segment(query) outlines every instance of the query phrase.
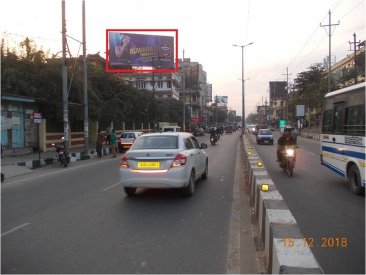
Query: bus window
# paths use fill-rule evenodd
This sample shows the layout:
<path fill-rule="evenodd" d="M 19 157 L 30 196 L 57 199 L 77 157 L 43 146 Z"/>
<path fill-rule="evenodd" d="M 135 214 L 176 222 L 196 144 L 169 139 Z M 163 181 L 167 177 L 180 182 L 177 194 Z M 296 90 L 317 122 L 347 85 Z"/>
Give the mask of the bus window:
<path fill-rule="evenodd" d="M 357 106 L 353 106 L 346 108 L 346 121 L 344 127 L 345 125 L 345 134 L 350 135 L 355 135 L 364 136 L 365 132 L 365 120 L 364 107 L 363 105 L 359 105 Z"/>
<path fill-rule="evenodd" d="M 334 129 L 334 133 L 343 133 L 344 131 L 344 103 L 338 103 L 340 104 L 335 104 L 334 108 L 333 125 Z"/>

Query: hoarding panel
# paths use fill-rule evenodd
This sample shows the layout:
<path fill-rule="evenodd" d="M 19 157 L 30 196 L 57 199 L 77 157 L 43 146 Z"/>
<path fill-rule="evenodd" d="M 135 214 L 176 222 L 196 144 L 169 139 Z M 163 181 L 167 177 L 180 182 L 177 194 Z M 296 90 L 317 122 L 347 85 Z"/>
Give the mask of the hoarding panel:
<path fill-rule="evenodd" d="M 153 35 L 147 34 L 139 34 L 127 32 L 129 30 L 107 30 L 107 71 L 121 72 L 142 71 L 157 71 L 161 72 L 166 71 L 175 72 L 177 68 L 174 51 L 177 51 L 177 44 L 174 48 L 174 36 Z M 166 30 L 171 33 L 174 31 L 177 37 L 177 30 Z"/>

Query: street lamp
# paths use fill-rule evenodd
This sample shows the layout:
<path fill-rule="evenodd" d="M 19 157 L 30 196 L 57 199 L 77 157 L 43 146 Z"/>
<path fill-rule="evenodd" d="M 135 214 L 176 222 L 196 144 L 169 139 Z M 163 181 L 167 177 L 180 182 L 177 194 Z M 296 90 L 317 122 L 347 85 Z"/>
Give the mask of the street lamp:
<path fill-rule="evenodd" d="M 244 135 L 245 121 L 245 95 L 244 90 L 245 92 L 245 88 L 244 81 L 245 83 L 244 76 L 244 47 L 248 46 L 253 44 L 255 42 L 251 42 L 251 43 L 244 45 L 239 45 L 233 44 L 233 46 L 237 47 L 241 47 L 242 49 L 242 135 Z"/>

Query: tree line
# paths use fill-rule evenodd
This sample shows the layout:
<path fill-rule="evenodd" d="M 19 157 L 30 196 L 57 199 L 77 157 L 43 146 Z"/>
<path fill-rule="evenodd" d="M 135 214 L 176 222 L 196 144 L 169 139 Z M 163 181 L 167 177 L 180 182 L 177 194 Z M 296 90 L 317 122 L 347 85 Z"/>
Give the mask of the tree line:
<path fill-rule="evenodd" d="M 154 98 L 152 91 L 140 90 L 120 79 L 118 74 L 105 72 L 105 60 L 98 55 L 87 55 L 88 107 L 89 120 L 99 121 L 99 125 L 102 129 L 113 122 L 115 129 L 122 129 L 122 122 L 126 122 L 126 127 L 131 127 L 134 122 L 138 128 L 142 122 L 147 127 L 148 122 L 153 127 L 158 121 L 175 122 L 182 122 L 183 108 L 183 103 L 171 98 Z M 17 47 L 11 49 L 6 46 L 4 40 L 1 41 L 1 77 L 2 93 L 7 94 L 31 97 L 36 99 L 39 104 L 42 115 L 48 121 L 47 125 L 58 125 L 62 132 L 63 122 L 62 73 L 62 59 L 51 53 L 38 48 L 32 39 L 26 38 Z M 72 130 L 79 130 L 72 127 L 82 129 L 83 111 L 83 79 L 82 56 L 74 58 L 67 58 L 67 64 L 69 111 L 69 120 Z"/>

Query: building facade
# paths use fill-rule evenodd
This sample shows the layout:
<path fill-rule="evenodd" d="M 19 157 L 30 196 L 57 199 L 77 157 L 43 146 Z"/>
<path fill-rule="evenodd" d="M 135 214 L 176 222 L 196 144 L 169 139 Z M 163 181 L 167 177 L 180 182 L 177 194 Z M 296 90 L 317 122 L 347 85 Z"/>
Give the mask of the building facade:
<path fill-rule="evenodd" d="M 181 89 L 181 77 L 176 73 L 124 73 L 122 78 L 130 84 L 138 89 L 147 90 L 152 92 L 156 98 L 173 98 L 179 101 L 179 93 Z"/>
<path fill-rule="evenodd" d="M 287 118 L 287 98 L 288 100 L 287 82 L 285 81 L 271 81 L 269 82 L 270 90 L 270 106 L 268 111 L 269 115 L 270 123 L 271 126 L 275 126 L 278 120 L 282 118 Z"/>
<path fill-rule="evenodd" d="M 212 96 L 212 85 L 207 83 L 207 73 L 203 70 L 203 66 L 197 62 L 191 62 L 190 58 L 184 58 L 184 63 L 182 59 L 179 59 L 179 71 L 182 76 L 184 73 L 184 91 L 182 91 L 180 97 L 183 102 L 187 105 L 189 109 L 190 119 L 188 129 L 197 127 L 201 127 L 207 124 L 208 113 L 207 104 L 210 91 Z"/>

